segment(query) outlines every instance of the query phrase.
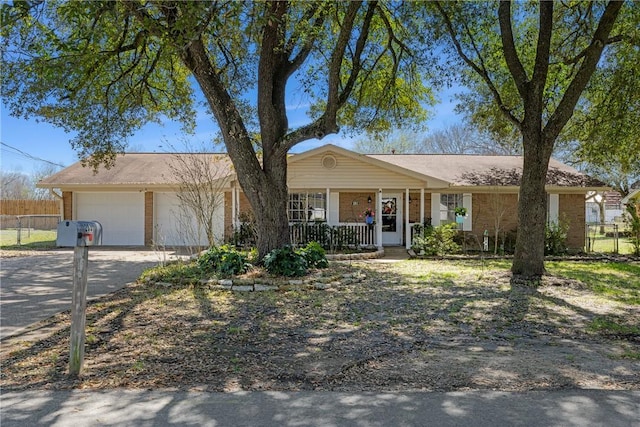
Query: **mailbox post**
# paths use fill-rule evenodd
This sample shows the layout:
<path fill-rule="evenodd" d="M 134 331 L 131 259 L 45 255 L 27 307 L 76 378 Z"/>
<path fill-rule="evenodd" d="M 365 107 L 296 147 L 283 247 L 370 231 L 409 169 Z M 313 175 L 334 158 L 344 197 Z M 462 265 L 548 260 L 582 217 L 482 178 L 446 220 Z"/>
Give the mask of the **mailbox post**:
<path fill-rule="evenodd" d="M 88 247 L 101 245 L 102 237 L 102 226 L 96 221 L 62 221 L 58 224 L 57 233 L 57 247 L 74 247 L 73 272 L 72 309 L 71 325 L 69 371 L 69 375 L 76 377 L 80 374 L 84 358 L 86 314 L 87 281 L 88 261 Z"/>

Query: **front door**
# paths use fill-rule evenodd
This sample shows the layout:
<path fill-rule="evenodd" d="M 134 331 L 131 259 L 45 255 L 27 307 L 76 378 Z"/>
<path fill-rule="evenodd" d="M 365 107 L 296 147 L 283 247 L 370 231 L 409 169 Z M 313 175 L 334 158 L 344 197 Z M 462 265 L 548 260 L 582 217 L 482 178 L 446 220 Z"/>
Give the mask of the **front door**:
<path fill-rule="evenodd" d="M 382 245 L 402 245 L 402 194 L 382 194 L 382 208 L 381 212 L 382 222 Z"/>

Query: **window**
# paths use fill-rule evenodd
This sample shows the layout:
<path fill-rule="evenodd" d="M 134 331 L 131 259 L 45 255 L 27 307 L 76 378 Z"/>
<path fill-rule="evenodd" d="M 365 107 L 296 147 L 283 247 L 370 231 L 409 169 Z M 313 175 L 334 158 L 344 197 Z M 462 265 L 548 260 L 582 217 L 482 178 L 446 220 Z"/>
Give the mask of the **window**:
<path fill-rule="evenodd" d="M 324 221 L 326 220 L 326 193 L 289 193 L 288 217 L 290 222 Z"/>
<path fill-rule="evenodd" d="M 382 232 L 397 232 L 397 201 L 395 197 L 389 198 L 382 198 L 382 211 L 381 215 L 382 219 Z"/>
<path fill-rule="evenodd" d="M 463 194 L 441 194 L 440 199 L 440 223 L 443 224 L 451 222 L 456 222 L 455 208 L 459 207 L 463 207 Z"/>

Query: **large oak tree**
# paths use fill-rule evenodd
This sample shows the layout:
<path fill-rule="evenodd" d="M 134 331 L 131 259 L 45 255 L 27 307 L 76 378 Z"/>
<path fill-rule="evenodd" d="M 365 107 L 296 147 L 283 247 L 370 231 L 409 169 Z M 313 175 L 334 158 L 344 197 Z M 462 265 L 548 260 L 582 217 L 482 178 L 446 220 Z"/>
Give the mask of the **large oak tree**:
<path fill-rule="evenodd" d="M 535 278 L 544 273 L 544 241 L 546 218 L 546 198 L 545 187 L 548 164 L 557 139 L 571 118 L 578 102 L 601 58 L 606 46 L 623 36 L 613 30 L 624 3 L 615 1 L 606 3 L 541 1 L 537 2 L 518 2 L 502 1 L 495 3 L 453 2 L 435 4 L 443 25 L 443 31 L 451 42 L 451 52 L 469 68 L 462 81 L 473 90 L 467 95 L 467 107 L 472 108 L 476 120 L 485 122 L 491 131 L 509 133 L 514 126 L 521 134 L 524 158 L 523 171 L 519 197 L 518 230 L 512 271 L 516 277 Z M 638 7 L 630 3 L 627 8 Z"/>
<path fill-rule="evenodd" d="M 188 131 L 193 128 L 194 106 L 199 93 L 216 121 L 242 187 L 257 217 L 259 255 L 289 243 L 287 212 L 287 152 L 298 143 L 338 132 L 341 126 L 353 129 L 383 130 L 399 123 L 420 122 L 424 117 L 422 106 L 431 98 L 411 57 L 411 38 L 416 32 L 403 27 L 404 4 L 389 2 L 335 2 L 267 1 L 263 2 L 135 0 L 105 1 L 31 1 L 2 4 L 2 35 L 7 44 L 2 49 L 2 98 L 16 116 L 41 118 L 78 134 L 71 143 L 92 166 L 114 161 L 114 154 L 124 150 L 127 138 L 148 121 L 180 120 Z M 290 127 L 287 112 L 287 97 L 293 91 L 304 94 L 309 105 L 309 122 L 295 128 Z"/>

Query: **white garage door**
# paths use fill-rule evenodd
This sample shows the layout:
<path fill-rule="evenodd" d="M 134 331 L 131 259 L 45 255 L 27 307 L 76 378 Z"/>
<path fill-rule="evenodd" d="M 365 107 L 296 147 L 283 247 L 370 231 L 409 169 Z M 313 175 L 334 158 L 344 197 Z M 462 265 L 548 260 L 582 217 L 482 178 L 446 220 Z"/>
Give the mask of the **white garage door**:
<path fill-rule="evenodd" d="M 101 223 L 103 230 L 102 245 L 144 245 L 144 193 L 135 192 L 101 192 L 99 193 L 75 193 L 76 219 L 81 220 L 96 220 Z"/>
<path fill-rule="evenodd" d="M 176 193 L 172 192 L 158 192 L 154 194 L 154 204 L 155 222 L 154 239 L 157 244 L 168 246 L 200 246 L 204 247 L 208 246 L 208 242 L 206 234 L 203 228 L 199 226 L 194 214 L 182 205 Z M 214 214 L 213 223 L 213 231 L 217 244 L 221 241 L 223 236 L 224 222 L 223 206 L 221 204 Z"/>

